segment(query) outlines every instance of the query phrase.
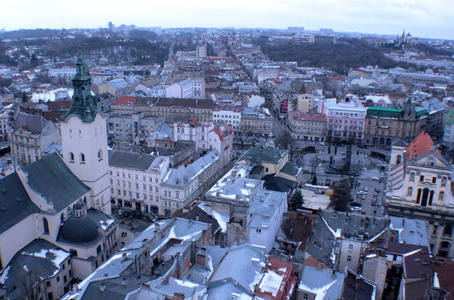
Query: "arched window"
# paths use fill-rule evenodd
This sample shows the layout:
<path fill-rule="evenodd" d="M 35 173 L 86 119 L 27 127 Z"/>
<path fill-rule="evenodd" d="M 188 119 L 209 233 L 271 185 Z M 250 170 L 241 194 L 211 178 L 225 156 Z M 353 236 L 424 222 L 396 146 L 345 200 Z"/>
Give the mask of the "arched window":
<path fill-rule="evenodd" d="M 85 156 L 82 152 L 80 155 L 81 161 L 81 163 L 85 163 Z"/>
<path fill-rule="evenodd" d="M 103 156 L 102 153 L 103 155 L 101 148 L 98 152 L 98 159 L 100 162 L 103 158 Z"/>
<path fill-rule="evenodd" d="M 45 234 L 49 234 L 49 227 L 48 220 L 45 218 L 43 218 L 43 233 Z"/>
<path fill-rule="evenodd" d="M 74 163 L 75 158 L 74 153 L 71 152 L 69 153 L 70 163 Z"/>
<path fill-rule="evenodd" d="M 444 199 L 444 192 L 440 192 L 439 195 L 439 201 L 443 201 Z"/>
<path fill-rule="evenodd" d="M 414 182 L 415 178 L 415 174 L 413 171 L 410 175 L 410 182 Z"/>
<path fill-rule="evenodd" d="M 61 221 L 62 223 L 65 219 L 64 213 L 62 213 L 61 216 Z"/>
<path fill-rule="evenodd" d="M 413 188 L 411 187 L 409 187 L 407 192 L 407 196 L 412 196 Z"/>
<path fill-rule="evenodd" d="M 445 177 L 443 177 L 441 182 L 441 186 L 444 187 L 446 186 L 447 178 Z"/>
<path fill-rule="evenodd" d="M 396 164 L 400 164 L 402 161 L 402 156 L 400 155 L 398 155 L 396 159 Z"/>

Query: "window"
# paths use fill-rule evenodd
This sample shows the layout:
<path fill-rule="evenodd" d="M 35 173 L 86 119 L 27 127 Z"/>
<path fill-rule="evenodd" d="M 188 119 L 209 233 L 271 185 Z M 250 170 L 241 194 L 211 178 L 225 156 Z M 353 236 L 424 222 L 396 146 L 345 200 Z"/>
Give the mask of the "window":
<path fill-rule="evenodd" d="M 410 175 L 410 181 L 413 182 L 414 182 L 415 178 L 415 174 L 413 171 Z"/>
<path fill-rule="evenodd" d="M 413 188 L 411 187 L 409 187 L 407 192 L 407 196 L 412 196 Z"/>
<path fill-rule="evenodd" d="M 421 175 L 419 181 L 422 182 L 424 181 L 424 175 Z"/>
<path fill-rule="evenodd" d="M 446 185 L 447 180 L 446 177 L 443 177 L 442 179 L 441 186 L 443 187 L 447 186 Z"/>
<path fill-rule="evenodd" d="M 85 156 L 82 152 L 80 155 L 82 165 L 83 164 L 85 163 Z"/>
<path fill-rule="evenodd" d="M 261 233 L 261 229 L 259 228 L 257 228 L 256 231 L 256 233 Z"/>
<path fill-rule="evenodd" d="M 349 244 L 349 250 L 353 250 L 353 244 Z"/>
<path fill-rule="evenodd" d="M 45 218 L 43 218 L 43 233 L 45 234 L 49 234 L 49 229 L 48 220 Z"/>
<path fill-rule="evenodd" d="M 443 201 L 444 199 L 444 192 L 440 192 L 439 195 L 439 201 Z"/>
<path fill-rule="evenodd" d="M 352 261 L 352 256 L 350 255 L 347 256 L 347 261 L 350 262 Z"/>
<path fill-rule="evenodd" d="M 98 152 L 98 161 L 101 161 L 103 158 L 102 152 L 101 148 Z"/>
<path fill-rule="evenodd" d="M 436 177 L 432 177 L 432 183 L 436 183 L 437 178 Z"/>
<path fill-rule="evenodd" d="M 69 155 L 70 159 L 70 163 L 74 163 L 75 158 L 74 153 L 70 152 Z"/>

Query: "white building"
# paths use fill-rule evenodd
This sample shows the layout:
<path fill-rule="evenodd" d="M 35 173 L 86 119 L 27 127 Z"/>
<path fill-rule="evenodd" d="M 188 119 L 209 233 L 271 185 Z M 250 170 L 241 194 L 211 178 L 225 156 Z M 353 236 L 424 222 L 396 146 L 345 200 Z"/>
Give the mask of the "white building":
<path fill-rule="evenodd" d="M 233 132 L 231 127 L 222 123 L 204 122 L 197 122 L 194 120 L 191 124 L 179 122 L 180 123 L 174 123 L 173 130 L 173 141 L 184 140 L 195 141 L 197 149 L 209 150 L 216 149 L 221 157 L 222 165 L 226 165 L 232 159 L 233 137 Z"/>
<path fill-rule="evenodd" d="M 115 151 L 109 151 L 110 179 L 111 197 L 112 205 L 124 208 L 143 212 L 144 213 L 157 213 L 160 206 L 160 183 L 167 172 L 169 168 L 169 158 L 163 156 L 143 155 L 131 152 Z"/>
<path fill-rule="evenodd" d="M 90 187 L 89 207 L 94 207 L 109 215 L 111 214 L 109 175 L 109 169 L 107 145 L 107 117 L 98 111 L 96 103 L 90 92 L 91 80 L 88 70 L 80 58 L 77 62 L 77 73 L 73 80 L 74 88 L 73 102 L 69 111 L 64 115 L 60 124 L 62 139 L 62 149 L 64 161 L 75 175 Z"/>
<path fill-rule="evenodd" d="M 267 253 L 272 249 L 275 242 L 275 238 L 281 226 L 283 218 L 283 213 L 287 211 L 287 193 L 264 190 L 260 189 L 257 193 L 247 212 L 247 242 L 251 244 L 265 247 Z"/>
<path fill-rule="evenodd" d="M 335 141 L 339 142 L 345 139 L 351 139 L 356 143 L 361 143 L 363 138 L 366 113 L 366 107 L 361 106 L 361 104 L 354 100 L 346 100 L 338 103 L 329 99 L 323 101 L 319 101 L 319 112 L 326 114 L 328 135 L 331 137 L 331 141 Z"/>
<path fill-rule="evenodd" d="M 178 82 L 166 87 L 166 98 L 178 98 L 201 99 L 205 99 L 205 82 L 203 78 L 197 79 L 188 79 Z"/>

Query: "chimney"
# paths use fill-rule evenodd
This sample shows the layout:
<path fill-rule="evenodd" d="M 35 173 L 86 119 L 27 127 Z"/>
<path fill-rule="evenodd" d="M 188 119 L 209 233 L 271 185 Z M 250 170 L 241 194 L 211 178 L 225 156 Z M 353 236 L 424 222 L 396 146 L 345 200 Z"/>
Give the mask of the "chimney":
<path fill-rule="evenodd" d="M 163 281 L 162 284 L 165 285 L 169 284 L 169 276 L 166 276 Z"/>
<path fill-rule="evenodd" d="M 204 267 L 206 266 L 206 255 L 202 253 L 198 253 L 196 256 L 196 263 Z"/>

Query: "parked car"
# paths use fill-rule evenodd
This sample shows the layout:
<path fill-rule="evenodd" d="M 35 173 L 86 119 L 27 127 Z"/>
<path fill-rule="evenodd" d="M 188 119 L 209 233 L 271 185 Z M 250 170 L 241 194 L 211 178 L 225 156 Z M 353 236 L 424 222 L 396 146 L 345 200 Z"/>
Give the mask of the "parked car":
<path fill-rule="evenodd" d="M 142 212 L 138 210 L 135 210 L 133 214 L 134 218 L 140 219 L 142 216 Z"/>
<path fill-rule="evenodd" d="M 371 204 L 372 206 L 376 206 L 377 204 L 377 199 L 376 198 L 372 198 L 371 200 Z"/>
<path fill-rule="evenodd" d="M 122 209 L 119 209 L 117 213 L 118 216 L 122 216 L 124 212 L 123 211 Z"/>

